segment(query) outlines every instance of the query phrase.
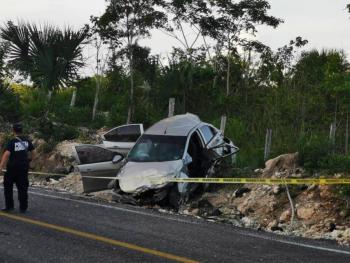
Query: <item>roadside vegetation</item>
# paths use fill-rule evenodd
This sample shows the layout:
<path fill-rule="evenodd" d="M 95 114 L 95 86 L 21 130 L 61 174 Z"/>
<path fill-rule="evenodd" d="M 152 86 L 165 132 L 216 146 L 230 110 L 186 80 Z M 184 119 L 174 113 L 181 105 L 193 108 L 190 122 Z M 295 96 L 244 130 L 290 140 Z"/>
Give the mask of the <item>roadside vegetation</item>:
<path fill-rule="evenodd" d="M 320 50 L 302 51 L 308 41 L 298 36 L 291 36 L 291 41 L 277 50 L 272 50 L 254 37 L 260 25 L 275 28 L 284 21 L 271 15 L 268 0 L 215 1 L 198 0 L 176 1 L 149 0 L 135 1 L 121 1 L 107 0 L 105 13 L 100 17 L 91 17 L 90 26 L 77 30 L 10 21 L 0 29 L 0 119 L 7 122 L 23 121 L 30 132 L 35 132 L 52 143 L 81 136 L 80 126 L 95 129 L 105 126 L 112 127 L 130 122 L 144 123 L 146 127 L 167 116 L 169 98 L 176 98 L 175 114 L 190 112 L 199 115 L 201 119 L 219 126 L 222 114 L 227 116 L 225 135 L 231 138 L 241 149 L 237 159 L 237 166 L 255 168 L 263 165 L 266 129 L 272 129 L 271 158 L 283 153 L 299 151 L 301 162 L 307 170 L 313 171 L 321 169 L 333 172 L 350 172 L 349 141 L 350 70 L 348 60 L 342 50 Z M 170 37 L 178 40 L 179 45 L 170 50 L 167 57 L 151 53 L 152 48 L 140 44 L 143 38 L 151 37 L 152 30 L 159 30 Z M 82 51 L 85 45 L 92 45 L 102 53 L 95 60 L 95 76 L 83 77 L 80 73 L 85 61 Z M 195 37 L 191 39 L 185 30 L 190 30 Z"/>

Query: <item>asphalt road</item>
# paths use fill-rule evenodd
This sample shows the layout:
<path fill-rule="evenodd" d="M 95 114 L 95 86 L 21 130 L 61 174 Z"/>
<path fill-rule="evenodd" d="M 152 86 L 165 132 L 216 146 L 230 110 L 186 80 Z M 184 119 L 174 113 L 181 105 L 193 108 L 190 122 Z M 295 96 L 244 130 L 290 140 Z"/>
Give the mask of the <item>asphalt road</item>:
<path fill-rule="evenodd" d="M 318 262 L 350 262 L 350 249 L 338 246 L 328 241 L 315 241 L 297 238 L 290 238 L 263 232 L 238 228 L 227 225 L 213 223 L 187 217 L 160 213 L 155 211 L 119 204 L 102 203 L 65 194 L 35 189 L 30 189 L 30 211 L 24 215 L 14 212 L 10 214 L 0 213 L 0 262 L 36 262 L 105 262 L 241 262 Z M 0 204 L 3 205 L 3 198 L 0 198 Z M 0 197 L 4 191 L 0 189 Z"/>

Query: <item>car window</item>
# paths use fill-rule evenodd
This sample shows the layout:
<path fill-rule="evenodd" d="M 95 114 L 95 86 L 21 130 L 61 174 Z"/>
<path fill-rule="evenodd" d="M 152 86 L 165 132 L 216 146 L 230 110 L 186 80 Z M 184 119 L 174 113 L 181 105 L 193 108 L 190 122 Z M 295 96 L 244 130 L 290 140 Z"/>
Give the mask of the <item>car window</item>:
<path fill-rule="evenodd" d="M 108 150 L 101 147 L 89 145 L 84 145 L 80 146 L 75 146 L 81 164 L 87 164 L 105 162 L 112 161 L 116 153 L 113 152 Z"/>
<path fill-rule="evenodd" d="M 136 124 L 138 125 L 130 125 L 126 126 L 118 127 L 108 132 L 104 135 L 106 141 L 117 142 L 136 142 L 139 137 L 140 137 L 141 133 L 141 129 L 140 125 Z"/>
<path fill-rule="evenodd" d="M 212 138 L 213 138 L 215 134 L 215 130 L 207 125 L 202 126 L 199 130 L 200 130 L 202 135 L 206 145 Z"/>
<path fill-rule="evenodd" d="M 128 156 L 128 160 L 135 162 L 158 162 L 173 161 L 181 159 L 183 155 L 186 142 L 186 136 L 178 136 L 156 135 L 150 135 L 144 134 L 130 152 Z"/>

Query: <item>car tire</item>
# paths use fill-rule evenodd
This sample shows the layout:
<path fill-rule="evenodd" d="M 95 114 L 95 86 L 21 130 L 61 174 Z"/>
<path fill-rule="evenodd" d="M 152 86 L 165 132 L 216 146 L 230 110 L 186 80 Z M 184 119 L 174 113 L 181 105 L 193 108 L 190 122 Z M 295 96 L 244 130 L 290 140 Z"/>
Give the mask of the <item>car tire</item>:
<path fill-rule="evenodd" d="M 181 195 L 178 190 L 176 183 L 175 185 L 170 188 L 168 195 L 168 202 L 171 207 L 175 210 L 178 211 L 180 207 L 181 201 Z"/>

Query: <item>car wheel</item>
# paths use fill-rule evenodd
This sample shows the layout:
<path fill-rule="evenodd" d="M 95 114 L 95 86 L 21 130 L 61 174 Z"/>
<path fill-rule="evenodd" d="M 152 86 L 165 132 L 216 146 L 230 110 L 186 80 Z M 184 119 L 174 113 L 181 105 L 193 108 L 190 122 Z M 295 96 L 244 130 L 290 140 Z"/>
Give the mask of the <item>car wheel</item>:
<path fill-rule="evenodd" d="M 181 204 L 181 195 L 178 190 L 176 183 L 175 185 L 170 188 L 168 195 L 168 201 L 169 205 L 177 211 L 178 211 Z"/>

